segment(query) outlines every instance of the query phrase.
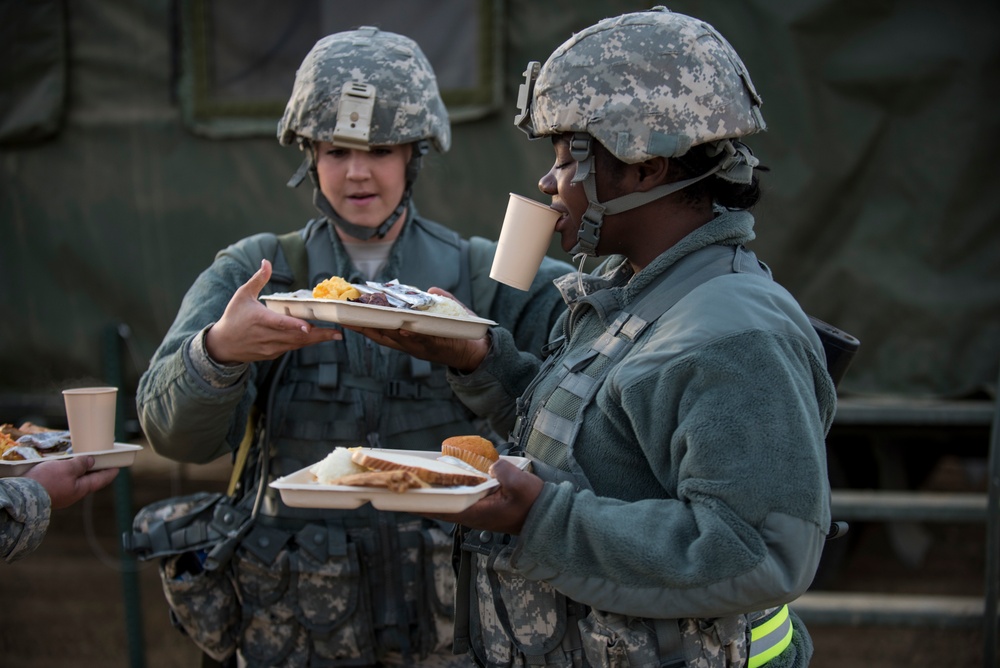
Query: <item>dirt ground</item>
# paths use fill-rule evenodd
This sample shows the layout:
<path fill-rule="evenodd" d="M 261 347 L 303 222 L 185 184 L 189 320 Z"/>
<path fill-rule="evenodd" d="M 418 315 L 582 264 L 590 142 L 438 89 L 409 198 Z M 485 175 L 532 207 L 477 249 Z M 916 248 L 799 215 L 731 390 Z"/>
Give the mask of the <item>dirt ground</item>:
<path fill-rule="evenodd" d="M 170 625 L 155 564 L 140 563 L 136 575 L 143 638 L 129 642 L 123 593 L 127 579 L 121 572 L 115 516 L 115 493 L 113 485 L 72 508 L 56 512 L 43 545 L 31 556 L 13 564 L 0 566 L 0 599 L 3 603 L 3 622 L 0 626 L 0 666 L 11 668 L 47 668 L 67 666 L 78 668 L 188 668 L 199 665 L 198 654 L 190 643 Z M 985 527 L 978 525 L 928 525 L 934 539 L 927 558 L 919 568 L 907 568 L 893 555 L 881 525 L 851 528 L 859 540 L 827 588 L 864 591 L 956 594 L 981 596 L 984 590 L 984 553 Z M 816 648 L 812 668 L 932 668 L 980 668 L 983 664 L 983 633 L 981 629 L 872 627 L 867 628 L 809 626 Z M 225 487 L 226 467 L 185 467 L 160 460 L 147 449 L 141 451 L 131 472 L 132 511 L 147 503 L 175 494 Z M 985 482 L 971 480 L 963 460 L 945 458 L 931 480 L 939 488 L 969 491 L 984 489 Z"/>

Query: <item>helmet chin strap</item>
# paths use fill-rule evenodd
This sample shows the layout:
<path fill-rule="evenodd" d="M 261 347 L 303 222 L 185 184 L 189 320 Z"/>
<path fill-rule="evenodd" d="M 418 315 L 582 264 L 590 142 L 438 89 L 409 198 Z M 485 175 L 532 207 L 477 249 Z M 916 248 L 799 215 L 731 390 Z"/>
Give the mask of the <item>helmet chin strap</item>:
<path fill-rule="evenodd" d="M 429 149 L 429 143 L 426 139 L 414 143 L 413 153 L 407 164 L 405 173 L 406 187 L 400 201 L 391 214 L 379 226 L 374 228 L 357 225 L 348 221 L 337 213 L 319 187 L 319 181 L 314 152 L 311 142 L 303 139 L 302 146 L 307 155 L 303 163 L 286 185 L 293 188 L 299 185 L 307 173 L 314 186 L 313 203 L 317 210 L 340 230 L 355 239 L 366 241 L 374 237 L 383 238 L 406 212 L 411 202 L 413 184 L 422 166 L 422 159 Z"/>
<path fill-rule="evenodd" d="M 354 238 L 362 241 L 366 241 L 374 237 L 383 238 L 396 223 L 405 212 L 410 202 L 411 196 L 411 188 L 407 187 L 399 203 L 392 213 L 379 226 L 374 228 L 357 225 L 348 221 L 338 214 L 321 191 L 314 177 L 316 168 L 312 168 L 309 173 L 314 183 L 313 203 L 318 210 L 341 231 Z"/>
<path fill-rule="evenodd" d="M 706 172 L 696 177 L 661 185 L 644 192 L 635 192 L 601 203 L 597 199 L 594 154 L 592 148 L 592 137 L 587 133 L 576 132 L 570 139 L 570 153 L 577 163 L 577 168 L 572 183 L 581 183 L 588 200 L 588 207 L 582 218 L 576 245 L 570 251 L 574 258 L 580 258 L 581 267 L 586 256 L 596 257 L 601 228 L 605 217 L 631 210 L 672 194 L 717 173 L 721 178 L 738 183 L 750 183 L 752 179 L 752 169 L 759 163 L 747 147 L 741 143 L 724 140 L 716 143 L 715 149 L 718 154 L 726 153 L 717 164 Z"/>

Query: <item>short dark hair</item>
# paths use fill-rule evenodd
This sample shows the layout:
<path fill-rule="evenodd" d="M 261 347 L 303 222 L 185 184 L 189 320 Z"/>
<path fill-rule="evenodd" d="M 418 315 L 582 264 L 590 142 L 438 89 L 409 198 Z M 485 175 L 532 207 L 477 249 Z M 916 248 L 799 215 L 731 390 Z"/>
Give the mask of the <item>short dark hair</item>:
<path fill-rule="evenodd" d="M 769 171 L 766 167 L 758 165 L 754 170 L 751 184 L 738 184 L 712 176 L 697 182 L 685 188 L 682 192 L 693 201 L 697 201 L 708 195 L 716 205 L 731 209 L 751 209 L 758 203 L 761 196 L 758 171 Z M 694 147 L 685 154 L 672 159 L 683 175 L 681 179 L 694 177 L 709 171 L 718 161 L 718 156 L 708 156 L 707 145 L 702 144 Z"/>
<path fill-rule="evenodd" d="M 757 204 L 761 196 L 757 171 L 769 171 L 766 167 L 757 165 L 750 184 L 737 184 L 712 176 L 692 184 L 681 190 L 679 194 L 686 201 L 693 204 L 701 201 L 707 197 L 715 204 L 730 209 L 750 209 Z M 718 161 L 718 156 L 708 156 L 707 145 L 697 145 L 682 156 L 669 159 L 677 176 L 677 181 L 693 178 L 710 170 Z M 594 144 L 596 170 L 610 183 L 616 182 L 621 178 L 626 164 L 615 156 L 596 140 Z"/>

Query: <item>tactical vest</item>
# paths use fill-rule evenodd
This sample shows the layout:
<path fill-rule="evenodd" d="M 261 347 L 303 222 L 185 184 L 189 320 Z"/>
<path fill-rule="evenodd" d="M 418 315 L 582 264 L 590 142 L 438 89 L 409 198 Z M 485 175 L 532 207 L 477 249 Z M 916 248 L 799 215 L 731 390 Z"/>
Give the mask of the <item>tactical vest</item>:
<path fill-rule="evenodd" d="M 395 647 L 407 655 L 423 655 L 450 639 L 453 583 L 449 528 L 409 514 L 378 512 L 367 505 L 355 510 L 324 510 L 287 507 L 273 488 L 265 487 L 257 519 L 237 552 L 234 567 L 243 603 L 243 633 L 239 651 L 251 666 L 299 662 L 296 637 L 274 636 L 299 625 L 308 630 L 309 661 L 330 665 L 374 664 L 378 648 Z M 278 364 L 262 423 L 268 455 L 266 475 L 270 481 L 323 459 L 334 447 L 364 445 L 389 448 L 438 450 L 444 437 L 479 431 L 471 413 L 455 400 L 445 377 L 445 368 L 375 344 L 361 335 L 345 330 L 343 340 L 326 342 L 287 353 Z M 465 303 L 472 304 L 467 242 L 453 232 L 429 221 L 412 217 L 393 251 L 424 262 L 408 262 L 395 278 L 406 284 L 443 287 Z M 301 234 L 307 278 L 296 281 L 309 287 L 335 274 L 357 283 L 366 280 L 351 263 L 327 223 L 312 221 Z M 294 275 L 301 273 L 293 246 L 276 256 L 269 292 L 290 290 Z M 243 490 L 256 490 L 259 468 L 248 465 Z M 265 377 L 268 364 L 260 365 L 258 377 Z M 356 657 L 340 664 L 338 657 Z"/>
<path fill-rule="evenodd" d="M 366 445 L 408 449 L 439 449 L 442 439 L 474 428 L 472 414 L 456 401 L 447 382 L 444 365 L 436 365 L 375 344 L 363 336 L 344 329 L 344 339 L 310 346 L 289 353 L 282 376 L 277 379 L 271 426 L 271 477 L 286 475 L 323 458 L 336 446 Z M 415 218 L 407 222 L 407 229 L 400 241 L 403 255 L 434 260 L 407 264 L 397 278 L 402 282 L 420 286 L 435 285 L 450 291 L 466 303 L 471 303 L 468 264 L 468 243 L 453 232 L 431 222 Z M 313 221 L 303 232 L 308 272 L 307 285 L 313 285 L 336 274 L 353 283 L 366 280 L 351 263 L 340 246 L 330 242 L 331 226 Z M 285 517 L 329 519 L 328 511 L 285 508 L 273 489 L 266 499 L 263 514 Z M 287 286 L 276 284 L 273 291 L 285 290 Z"/>
<path fill-rule="evenodd" d="M 735 617 L 712 620 L 639 619 L 590 609 L 563 596 L 548 584 L 519 577 L 509 563 L 516 546 L 516 537 L 473 531 L 465 533 L 459 577 L 459 606 L 471 600 L 471 611 L 457 610 L 456 644 L 462 649 L 471 649 L 481 666 L 629 667 L 650 666 L 681 668 L 690 662 L 705 668 L 725 668 L 731 665 L 759 665 L 780 653 L 791 641 L 791 623 L 786 606 Z M 736 272 L 769 275 L 752 254 L 741 247 L 711 246 L 685 257 L 657 278 L 623 311 L 608 289 L 580 298 L 573 306 L 566 330 L 569 338 L 580 309 L 597 309 L 612 322 L 586 351 L 567 354 L 566 336 L 555 342 L 539 373 L 518 401 L 518 416 L 511 438 L 514 452 L 530 457 L 534 472 L 548 481 L 570 481 L 579 489 L 592 489 L 572 450 L 586 410 L 610 371 L 626 356 L 650 325 L 692 289 L 712 278 Z"/>

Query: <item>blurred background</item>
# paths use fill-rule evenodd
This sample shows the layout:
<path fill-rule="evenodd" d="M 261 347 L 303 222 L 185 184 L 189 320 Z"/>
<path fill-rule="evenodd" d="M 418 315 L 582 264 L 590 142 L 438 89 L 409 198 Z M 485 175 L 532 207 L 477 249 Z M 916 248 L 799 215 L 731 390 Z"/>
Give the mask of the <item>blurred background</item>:
<path fill-rule="evenodd" d="M 858 337 L 862 346 L 840 387 L 842 404 L 828 444 L 836 510 L 852 524 L 847 537 L 831 542 L 815 589 L 873 594 L 872 600 L 818 599 L 801 609 L 832 634 L 813 664 L 830 665 L 867 637 L 869 662 L 882 650 L 903 665 L 981 665 L 995 649 L 995 625 L 982 622 L 995 598 L 994 537 L 996 501 L 988 502 L 1000 348 L 1000 173 L 999 7 L 994 0 L 864 0 L 683 0 L 667 6 L 712 23 L 740 52 L 763 99 L 768 131 L 747 141 L 767 168 L 753 249 L 811 314 Z M 0 0 L 0 304 L 7 324 L 0 330 L 0 422 L 66 426 L 60 390 L 73 385 L 112 383 L 120 388 L 120 439 L 142 443 L 134 409 L 134 388 L 190 285 L 223 247 L 255 232 L 295 230 L 315 215 L 309 187 L 284 187 L 303 157 L 294 147 L 280 147 L 274 134 L 299 61 L 321 35 L 365 24 L 405 34 L 420 43 L 437 71 L 453 123 L 453 150 L 429 156 L 415 190 L 421 212 L 466 234 L 497 238 L 509 191 L 543 199 L 535 185 L 552 158 L 546 142 L 529 142 L 512 126 L 517 88 L 528 60 L 542 60 L 574 32 L 608 16 L 651 6 L 624 0 L 375 0 L 352 4 L 327 0 Z M 114 620 L 106 640 L 81 665 L 190 665 L 190 656 L 169 660 L 155 650 L 188 647 L 169 626 L 154 570 L 116 555 L 117 534 L 142 504 L 185 490 L 225 483 L 228 466 L 188 467 L 160 461 L 146 449 L 133 468 L 85 507 L 53 521 L 71 534 L 45 543 L 33 563 L 6 567 L 0 596 L 26 606 L 33 578 L 49 578 L 79 538 L 84 571 L 111 577 L 101 590 Z M 31 633 L 0 626 L 0 654 L 27 666 L 40 648 Z M 918 595 L 899 604 L 910 612 L 938 594 L 926 616 L 893 614 L 887 592 Z M 934 661 L 927 639 L 944 644 L 945 659 Z"/>

